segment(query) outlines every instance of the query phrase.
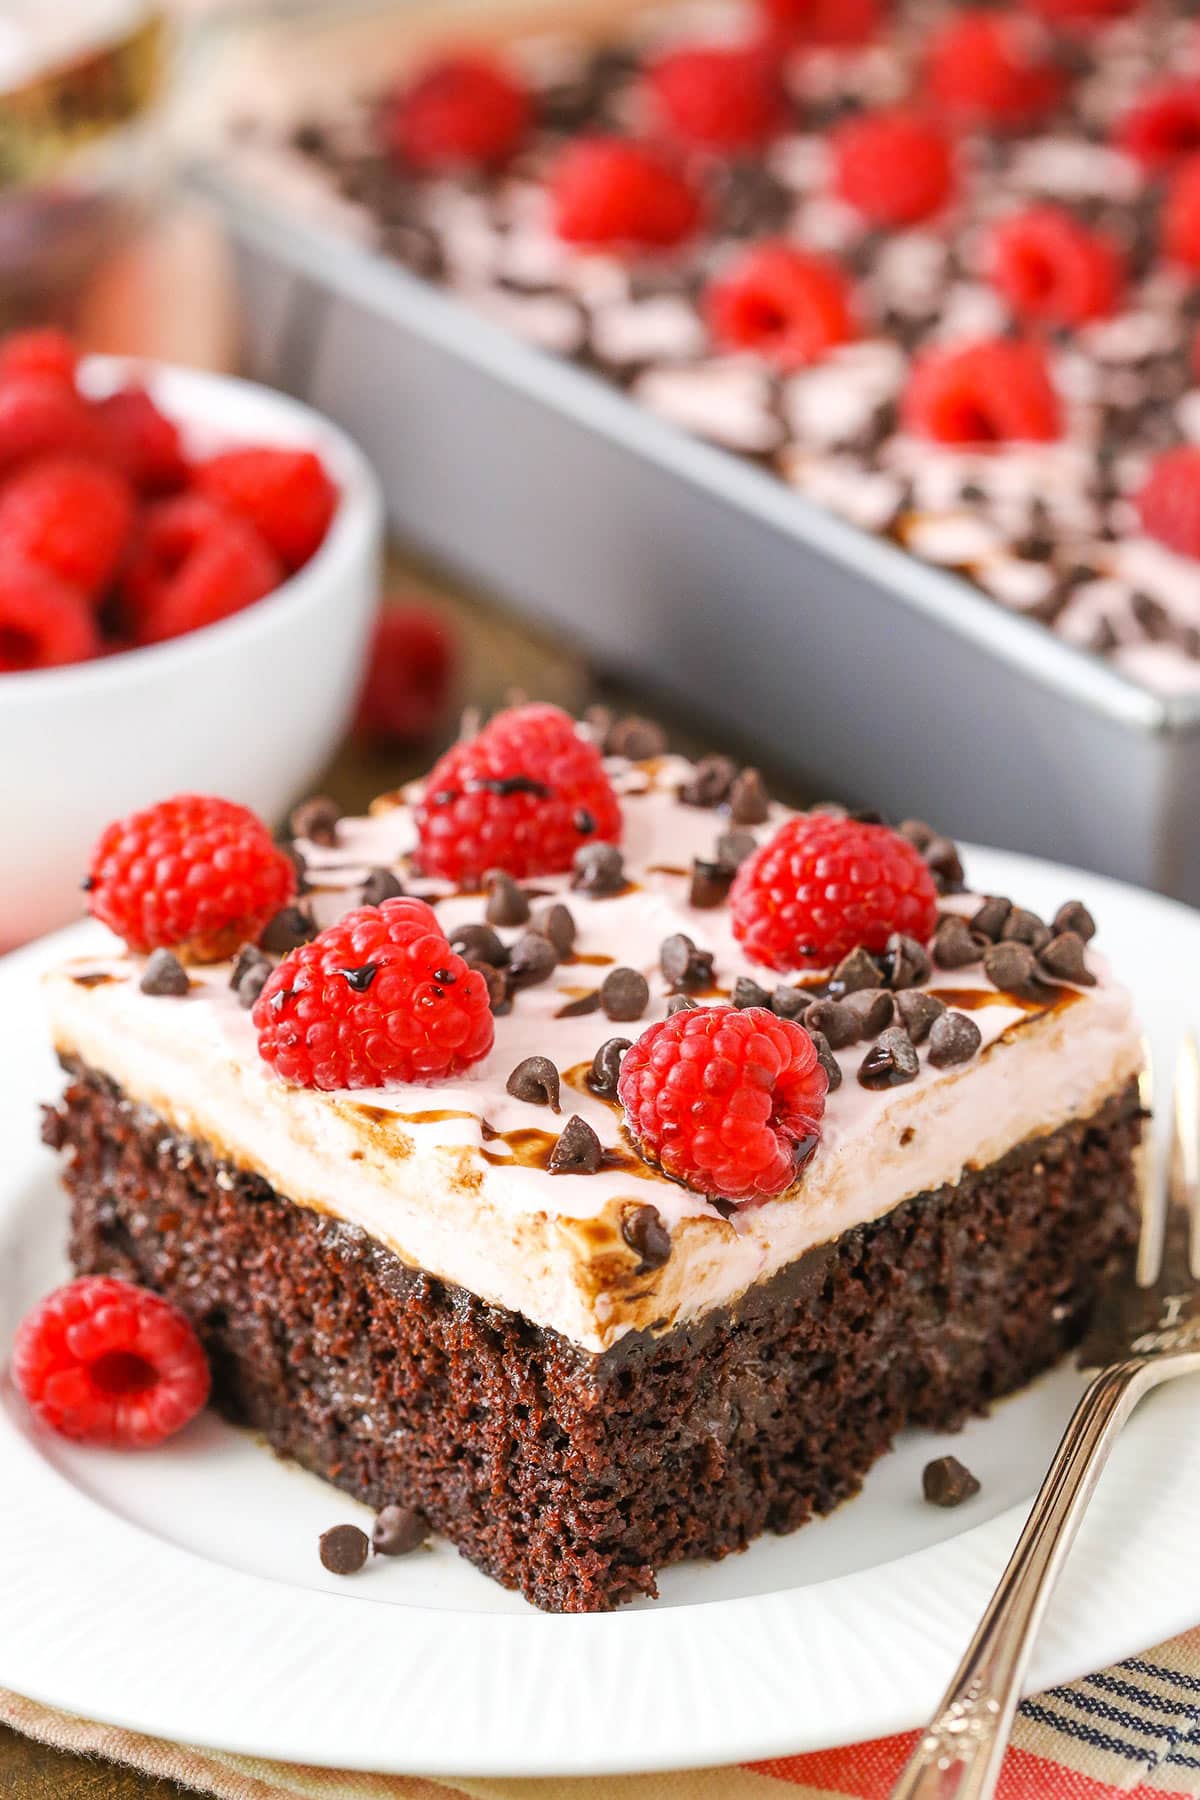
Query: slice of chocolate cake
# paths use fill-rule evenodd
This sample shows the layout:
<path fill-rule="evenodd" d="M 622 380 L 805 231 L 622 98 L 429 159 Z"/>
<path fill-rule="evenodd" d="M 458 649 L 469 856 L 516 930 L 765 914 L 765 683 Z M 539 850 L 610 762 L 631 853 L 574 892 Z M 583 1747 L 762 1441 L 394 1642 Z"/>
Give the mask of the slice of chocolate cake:
<path fill-rule="evenodd" d="M 949 1428 L 1053 1363 L 1079 1335 L 1104 1269 L 1135 1236 L 1139 1037 L 1129 998 L 1091 947 L 1092 920 L 1076 902 L 1049 924 L 1008 901 L 963 891 L 954 846 L 911 823 L 903 835 L 832 814 L 787 815 L 749 772 L 655 756 L 606 761 L 618 807 L 609 843 L 584 843 L 569 873 L 531 876 L 527 822 L 552 816 L 557 766 L 453 786 L 437 770 L 425 791 L 384 797 L 366 819 L 329 819 L 301 846 L 314 924 L 273 920 L 265 941 L 283 950 L 372 896 L 387 919 L 397 885 L 428 900 L 449 944 L 437 977 L 444 998 L 451 950 L 483 973 L 495 1020 L 492 1049 L 434 1084 L 303 1087 L 263 1059 L 307 989 L 296 971 L 324 939 L 275 959 L 257 950 L 162 983 L 116 942 L 49 978 L 52 1033 L 70 1080 L 46 1134 L 63 1151 L 75 1267 L 127 1277 L 169 1296 L 191 1318 L 211 1358 L 216 1404 L 286 1454 L 368 1503 L 414 1505 L 477 1566 L 546 1609 L 595 1610 L 655 1590 L 655 1570 L 686 1557 L 722 1556 L 766 1530 L 787 1531 L 849 1496 L 903 1425 Z M 458 852 L 481 820 L 521 870 L 469 892 L 418 870 Z M 823 911 L 779 873 L 818 826 L 827 858 L 850 855 Z M 791 906 L 810 907 L 808 929 L 868 934 L 821 968 L 816 944 L 783 967 Z M 338 971 L 341 1030 L 359 1030 L 389 952 Z M 726 1167 L 719 1191 L 678 1171 Z M 318 1040 L 297 1012 L 291 1053 Z M 467 804 L 447 839 L 434 815 Z M 712 1031 L 685 1079 L 679 1058 Z M 671 1116 L 667 1079 L 692 1097 Z"/>

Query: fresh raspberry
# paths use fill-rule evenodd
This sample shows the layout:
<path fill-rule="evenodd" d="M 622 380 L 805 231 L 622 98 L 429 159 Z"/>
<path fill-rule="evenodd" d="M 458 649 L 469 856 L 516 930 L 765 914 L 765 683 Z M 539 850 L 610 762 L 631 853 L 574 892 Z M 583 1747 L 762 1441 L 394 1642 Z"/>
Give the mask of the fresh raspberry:
<path fill-rule="evenodd" d="M 964 345 L 931 348 L 915 360 L 902 405 L 903 422 L 909 431 L 945 444 L 982 446 L 1021 440 L 1044 441 L 1057 438 L 1061 428 L 1060 407 L 1043 351 L 1036 344 L 997 339 L 972 341 Z"/>
<path fill-rule="evenodd" d="M 194 485 L 201 492 L 247 520 L 285 566 L 293 571 L 301 566 L 315 553 L 323 540 L 336 509 L 338 492 L 319 458 L 313 451 L 255 447 L 226 451 L 196 465 Z"/>
<path fill-rule="evenodd" d="M 178 428 L 157 406 L 145 388 L 127 387 L 107 395 L 95 404 L 95 413 L 113 463 L 140 492 L 159 496 L 183 487 L 189 472 Z"/>
<path fill-rule="evenodd" d="M 1161 83 L 1146 91 L 1123 117 L 1116 132 L 1116 144 L 1149 168 L 1161 168 L 1200 149 L 1200 82 L 1190 80 Z"/>
<path fill-rule="evenodd" d="M 133 499 L 127 483 L 113 469 L 74 458 L 45 458 L 14 474 L 0 494 L 0 545 L 8 553 L 43 566 L 92 599 L 99 595 L 110 583 L 128 543 L 134 515 Z"/>
<path fill-rule="evenodd" d="M 742 1203 L 767 1201 L 791 1188 L 818 1144 L 828 1081 L 810 1036 L 795 1022 L 778 1018 L 765 1009 L 712 1006 L 679 1012 L 648 1028 L 624 1054 L 617 1088 L 629 1129 L 642 1151 L 672 1177 L 707 1194 Z"/>
<path fill-rule="evenodd" d="M 770 34 L 809 48 L 840 49 L 858 48 L 871 41 L 879 32 L 887 9 L 883 0 L 759 0 L 759 9 Z"/>
<path fill-rule="evenodd" d="M 0 556 L 0 674 L 86 661 L 100 654 L 101 644 L 92 608 L 83 595 L 63 582 L 48 569 L 7 556 Z"/>
<path fill-rule="evenodd" d="M 672 249 L 694 234 L 701 224 L 703 208 L 696 190 L 672 160 L 654 148 L 609 136 L 576 139 L 561 155 L 549 179 L 554 230 L 565 242 L 596 247 L 614 246 L 647 251 Z"/>
<path fill-rule="evenodd" d="M 368 662 L 368 672 L 359 702 L 354 732 L 366 743 L 381 745 L 417 743 L 437 730 L 446 710 L 457 659 L 457 643 L 444 618 L 426 606 L 415 605 L 384 607 L 376 622 Z"/>
<path fill-rule="evenodd" d="M 498 867 L 517 879 L 568 870 L 577 850 L 588 843 L 618 840 L 622 827 L 621 810 L 595 745 L 581 737 L 570 717 L 555 706 L 538 702 L 499 713 L 476 737 L 453 746 L 436 764 L 427 779 L 417 811 L 421 864 L 425 872 L 463 885 Z"/>
<path fill-rule="evenodd" d="M 1143 527 L 1148 534 L 1178 553 L 1193 558 L 1200 558 L 1200 447 L 1187 445 L 1168 449 L 1157 456 L 1136 497 L 1136 504 Z"/>
<path fill-rule="evenodd" d="M 285 577 L 285 571 L 256 531 L 243 519 L 195 493 L 189 492 L 152 504 L 143 515 L 121 582 L 122 620 L 132 639 L 140 645 L 162 642 L 215 623 L 238 612 L 273 591 Z"/>
<path fill-rule="evenodd" d="M 936 31 L 928 48 L 925 75 L 929 99 L 958 126 L 1018 129 L 1039 120 L 1061 100 L 1065 90 L 1064 71 L 1050 59 L 1038 28 L 1018 15 L 971 9 L 953 16 Z"/>
<path fill-rule="evenodd" d="M 657 112 L 671 132 L 687 142 L 726 154 L 758 149 L 780 130 L 787 119 L 782 86 L 772 59 L 761 48 L 736 46 L 679 48 L 660 57 L 647 72 L 647 86 Z"/>
<path fill-rule="evenodd" d="M 832 966 L 856 946 L 880 952 L 894 931 L 924 942 L 933 932 L 937 915 L 936 887 L 926 862 L 908 841 L 886 826 L 813 813 L 788 820 L 741 865 L 729 895 L 734 936 L 752 960 L 780 971 Z"/>
<path fill-rule="evenodd" d="M 393 96 L 385 105 L 382 122 L 385 144 L 391 153 L 419 170 L 430 172 L 490 166 L 504 162 L 517 150 L 527 133 L 533 116 L 530 95 L 514 73 L 499 61 L 480 52 L 447 57 L 426 68 L 413 83 Z"/>
<path fill-rule="evenodd" d="M 1200 153 L 1183 160 L 1171 173 L 1161 215 L 1162 246 L 1165 254 L 1172 262 L 1189 269 L 1200 269 Z"/>
<path fill-rule="evenodd" d="M 455 1075 L 484 1057 L 493 1045 L 494 1027 L 485 977 L 452 951 L 429 905 L 405 896 L 353 910 L 306 945 L 286 955 L 268 979 L 253 1012 L 260 1054 L 278 1075 L 301 1086 L 323 1089 L 378 1087 L 391 1082 L 437 1081 Z"/>
<path fill-rule="evenodd" d="M 988 253 L 993 281 L 1018 316 L 1053 325 L 1076 325 L 1112 314 L 1119 304 L 1124 275 L 1121 254 L 1111 239 L 1084 226 L 1067 211 L 1052 205 L 1035 206 L 1002 220 L 992 231 Z"/>
<path fill-rule="evenodd" d="M 139 954 L 161 947 L 185 952 L 195 962 L 220 961 L 257 935 L 267 921 L 288 902 L 295 890 L 295 869 L 290 859 L 275 846 L 267 829 L 249 809 L 225 799 L 183 794 L 131 815 L 106 827 L 93 851 L 86 885 L 90 911 Z"/>
<path fill-rule="evenodd" d="M 834 190 L 867 219 L 882 227 L 912 225 L 940 211 L 952 198 L 956 185 L 955 155 L 948 139 L 932 124 L 915 115 L 898 111 L 867 113 L 848 121 L 832 135 Z"/>
<path fill-rule="evenodd" d="M 704 300 L 709 326 L 718 345 L 757 350 L 787 371 L 818 361 L 831 349 L 855 336 L 849 279 L 835 263 L 782 241 L 771 241 L 752 247 L 727 273 L 711 282 Z"/>
<path fill-rule="evenodd" d="M 44 374 L 16 374 L 0 383 L 0 471 L 5 471 L 38 457 L 64 455 L 90 457 L 104 454 L 102 435 L 89 408 L 79 395 L 59 378 Z"/>
<path fill-rule="evenodd" d="M 0 383 L 18 375 L 48 376 L 72 389 L 75 383 L 79 354 L 72 340 L 62 331 L 52 326 L 16 332 L 0 341 Z"/>
<path fill-rule="evenodd" d="M 1079 26 L 1088 27 L 1105 23 L 1133 12 L 1143 4 L 1145 0 L 1024 0 L 1030 10 L 1051 24 L 1067 27 Z"/>
<path fill-rule="evenodd" d="M 22 1320 L 15 1338 L 12 1367 L 16 1385 L 39 1422 L 64 1437 L 89 1444 L 128 1449 L 152 1448 L 180 1430 L 204 1407 L 210 1392 L 210 1373 L 203 1349 L 186 1316 L 162 1297 L 129 1282 L 105 1276 L 83 1276 L 55 1290 Z"/>

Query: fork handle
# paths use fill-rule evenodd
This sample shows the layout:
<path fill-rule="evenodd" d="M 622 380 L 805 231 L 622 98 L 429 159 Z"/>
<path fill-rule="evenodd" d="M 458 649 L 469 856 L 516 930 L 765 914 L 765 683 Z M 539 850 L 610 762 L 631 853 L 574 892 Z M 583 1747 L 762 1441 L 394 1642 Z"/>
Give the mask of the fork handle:
<path fill-rule="evenodd" d="M 1145 1389 L 1155 1382 L 1145 1362 L 1129 1361 L 1106 1368 L 1094 1378 L 1076 1408 L 1008 1564 L 969 1647 L 934 1716 L 893 1791 L 893 1800 L 989 1800 L 999 1775 L 1034 1638 L 1055 1582 L 1117 1435 Z"/>

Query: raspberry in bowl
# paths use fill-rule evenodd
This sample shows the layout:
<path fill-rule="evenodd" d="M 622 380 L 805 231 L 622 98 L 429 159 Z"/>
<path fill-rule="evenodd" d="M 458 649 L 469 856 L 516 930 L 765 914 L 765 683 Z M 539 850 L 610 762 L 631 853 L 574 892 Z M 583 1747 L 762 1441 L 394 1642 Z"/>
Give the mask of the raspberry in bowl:
<path fill-rule="evenodd" d="M 0 347 L 0 760 L 21 774 L 0 797 L 0 848 L 24 878 L 0 894 L 0 949 L 76 917 L 81 875 L 99 818 L 121 816 L 167 793 L 217 790 L 273 822 L 317 778 L 352 716 L 378 592 L 382 513 L 375 477 L 358 448 L 336 427 L 296 401 L 234 378 L 126 359 L 87 356 L 73 371 L 57 333 L 29 333 Z"/>

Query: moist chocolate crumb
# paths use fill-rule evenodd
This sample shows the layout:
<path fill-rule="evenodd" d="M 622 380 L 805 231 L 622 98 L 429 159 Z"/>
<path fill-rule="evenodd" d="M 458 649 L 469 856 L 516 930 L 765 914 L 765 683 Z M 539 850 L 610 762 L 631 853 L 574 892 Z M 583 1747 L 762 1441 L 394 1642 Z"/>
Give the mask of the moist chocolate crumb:
<path fill-rule="evenodd" d="M 910 989 L 897 993 L 895 997 L 896 1010 L 913 1044 L 919 1044 L 925 1041 L 933 1024 L 946 1010 L 943 1002 L 931 994 L 919 989 Z"/>
<path fill-rule="evenodd" d="M 1037 914 L 1021 907 L 1012 907 L 1000 933 L 1001 941 L 1013 941 L 1028 945 L 1036 952 L 1049 943 L 1052 933 Z"/>
<path fill-rule="evenodd" d="M 458 925 L 449 935 L 450 947 L 467 961 L 486 963 L 495 968 L 503 967 L 509 960 L 509 951 L 495 931 L 485 924 L 471 924 Z"/>
<path fill-rule="evenodd" d="M 1053 933 L 1057 935 L 1066 932 L 1072 932 L 1086 944 L 1093 938 L 1096 932 L 1095 921 L 1085 905 L 1080 900 L 1069 900 L 1060 907 L 1054 917 L 1052 924 Z"/>
<path fill-rule="evenodd" d="M 641 761 L 662 755 L 667 747 L 666 733 L 656 722 L 640 716 L 628 716 L 613 723 L 604 735 L 603 748 L 606 754 L 620 756 L 632 761 Z"/>
<path fill-rule="evenodd" d="M 536 1055 L 524 1059 L 513 1069 L 506 1082 L 507 1094 L 529 1104 L 546 1105 L 555 1113 L 560 1112 L 560 1076 L 556 1065 L 547 1057 Z"/>
<path fill-rule="evenodd" d="M 930 957 L 923 945 L 916 940 L 900 933 L 892 933 L 888 938 L 881 964 L 884 985 L 894 989 L 903 989 L 918 986 L 928 979 L 931 972 Z"/>
<path fill-rule="evenodd" d="M 922 820 L 909 818 L 902 821 L 897 828 L 899 834 L 906 839 L 922 854 L 937 836 L 932 827 Z"/>
<path fill-rule="evenodd" d="M 861 1085 L 870 1089 L 886 1089 L 912 1081 L 919 1072 L 919 1060 L 915 1048 L 903 1027 L 893 1026 L 883 1032 L 877 1043 L 868 1052 L 858 1070 L 858 1079 Z"/>
<path fill-rule="evenodd" d="M 685 995 L 677 994 L 670 997 L 667 1002 L 666 1015 L 670 1017 L 681 1011 L 697 1009 L 697 1003 Z"/>
<path fill-rule="evenodd" d="M 700 950 L 686 934 L 676 933 L 665 938 L 660 948 L 660 966 L 664 977 L 672 989 L 681 991 L 711 984 L 713 977 L 713 957 L 711 952 Z"/>
<path fill-rule="evenodd" d="M 730 1005 L 739 1009 L 754 1007 L 768 1008 L 771 1003 L 771 994 L 751 977 L 739 976 L 735 981 L 730 997 Z"/>
<path fill-rule="evenodd" d="M 972 932 L 990 940 L 994 943 L 999 941 L 1012 908 L 1011 900 L 1001 896 L 988 896 L 969 920 L 969 927 Z"/>
<path fill-rule="evenodd" d="M 382 1507 L 374 1522 L 371 1540 L 375 1555 L 400 1556 L 409 1554 L 428 1541 L 429 1526 L 422 1514 L 414 1507 L 397 1503 Z"/>
<path fill-rule="evenodd" d="M 592 1127 L 577 1114 L 569 1119 L 551 1153 L 547 1167 L 550 1174 L 567 1173 L 595 1173 L 600 1168 L 603 1154 L 600 1141 Z"/>
<path fill-rule="evenodd" d="M 478 960 L 468 956 L 464 958 L 469 969 L 482 975 L 487 986 L 489 1007 L 493 1015 L 500 1016 L 511 1012 L 512 1006 L 506 973 L 490 963 Z"/>
<path fill-rule="evenodd" d="M 941 836 L 936 836 L 923 847 L 922 853 L 934 877 L 939 892 L 948 893 L 962 890 L 964 871 L 957 847 L 951 839 Z"/>
<path fill-rule="evenodd" d="M 628 967 L 618 967 L 607 974 L 599 990 L 601 1006 L 609 1018 L 615 1021 L 631 1021 L 641 1018 L 649 1002 L 649 987 L 644 975 Z"/>
<path fill-rule="evenodd" d="M 269 958 L 255 945 L 247 943 L 240 948 L 232 967 L 229 985 L 236 995 L 240 1006 L 247 1010 L 251 1009 L 259 997 L 274 966 Z"/>
<path fill-rule="evenodd" d="M 955 1456 L 948 1455 L 930 1461 L 923 1470 L 922 1479 L 923 1494 L 927 1502 L 940 1507 L 956 1507 L 980 1491 L 980 1482 Z"/>
<path fill-rule="evenodd" d="M 316 844 L 328 847 L 336 844 L 339 823 L 343 813 L 335 800 L 326 795 L 315 795 L 298 804 L 290 814 L 289 824 L 292 837 L 308 840 Z"/>
<path fill-rule="evenodd" d="M 860 989 L 845 997 L 839 1004 L 856 1022 L 856 1036 L 860 1039 L 873 1039 L 893 1023 L 895 1008 L 894 994 L 885 989 Z"/>
<path fill-rule="evenodd" d="M 376 867 L 369 872 L 361 890 L 361 903 L 365 906 L 378 906 L 388 899 L 402 897 L 404 891 L 401 883 L 392 871 L 384 867 Z"/>
<path fill-rule="evenodd" d="M 1094 986 L 1096 979 L 1087 966 L 1085 941 L 1073 931 L 1065 930 L 1052 937 L 1037 954 L 1041 969 L 1057 979 L 1083 986 Z"/>
<path fill-rule="evenodd" d="M 574 949 L 577 932 L 574 918 L 566 905 L 556 902 L 539 912 L 534 922 L 534 929 L 549 940 L 562 960 L 567 958 Z"/>
<path fill-rule="evenodd" d="M 491 869 L 484 875 L 484 886 L 486 894 L 485 919 L 489 925 L 511 927 L 529 922 L 531 911 L 529 901 L 520 887 L 503 869 Z"/>
<path fill-rule="evenodd" d="M 612 1100 L 617 1097 L 617 1085 L 622 1057 L 631 1046 L 631 1040 L 623 1037 L 613 1037 L 602 1043 L 596 1052 L 587 1079 L 587 1086 L 601 1098 Z"/>
<path fill-rule="evenodd" d="M 859 990 L 875 989 L 881 985 L 882 971 L 879 964 L 864 947 L 858 946 L 841 959 L 833 971 L 829 985 L 829 992 L 835 999 Z"/>
<path fill-rule="evenodd" d="M 1027 994 L 1036 985 L 1037 965 L 1033 949 L 1020 941 L 1003 941 L 990 947 L 983 955 L 984 971 L 988 979 L 996 988 L 1020 996 Z"/>
<path fill-rule="evenodd" d="M 599 897 L 612 895 L 623 890 L 626 880 L 622 854 L 616 846 L 608 843 L 595 843 L 580 847 L 575 853 L 570 885 L 574 889 Z"/>
<path fill-rule="evenodd" d="M 693 861 L 691 870 L 688 903 L 697 909 L 712 910 L 724 904 L 727 899 L 735 870 L 714 861 L 705 861 L 698 858 Z"/>
<path fill-rule="evenodd" d="M 511 949 L 508 965 L 508 980 L 511 989 L 516 990 L 536 985 L 548 979 L 559 961 L 551 941 L 539 933 L 530 931 L 522 935 Z"/>
<path fill-rule="evenodd" d="M 671 1242 L 670 1235 L 657 1208 L 649 1204 L 626 1204 L 621 1212 L 621 1233 L 625 1243 L 641 1258 L 635 1274 L 647 1273 L 663 1266 L 671 1255 Z"/>
<path fill-rule="evenodd" d="M 930 945 L 933 964 L 942 969 L 957 969 L 978 962 L 989 940 L 982 935 L 973 933 L 964 918 L 954 915 L 947 915 L 940 920 Z"/>
<path fill-rule="evenodd" d="M 933 1021 L 929 1033 L 928 1061 L 935 1067 L 949 1067 L 968 1061 L 979 1051 L 982 1041 L 982 1034 L 976 1022 L 966 1014 L 953 1010 L 945 1011 Z"/>
<path fill-rule="evenodd" d="M 150 955 L 138 985 L 143 994 L 158 997 L 182 997 L 189 992 L 190 982 L 185 968 L 172 951 L 159 947 Z"/>
<path fill-rule="evenodd" d="M 695 764 L 691 776 L 677 789 L 677 797 L 683 804 L 700 807 L 714 808 L 727 800 L 737 773 L 735 766 L 729 758 L 719 755 L 708 755 Z"/>
<path fill-rule="evenodd" d="M 736 825 L 744 826 L 761 824 L 767 821 L 769 814 L 769 797 L 759 769 L 747 766 L 735 778 L 729 790 L 728 802 L 730 819 Z"/>
<path fill-rule="evenodd" d="M 830 999 L 820 999 L 813 1002 L 806 1011 L 803 1018 L 804 1028 L 811 1034 L 822 1034 L 833 1050 L 844 1048 L 855 1041 L 858 1035 L 858 1024 L 853 1014 L 846 1009 L 843 1002 Z"/>
<path fill-rule="evenodd" d="M 735 872 L 757 847 L 757 841 L 751 832 L 744 830 L 732 830 L 721 833 L 716 840 L 715 859 L 721 868 L 731 873 Z"/>
<path fill-rule="evenodd" d="M 842 1072 L 827 1038 L 821 1031 L 812 1030 L 809 1034 L 816 1050 L 818 1061 L 826 1073 L 829 1093 L 835 1091 L 840 1087 L 842 1080 Z"/>
<path fill-rule="evenodd" d="M 347 1576 L 362 1570 L 370 1551 L 370 1540 L 359 1527 L 351 1524 L 341 1524 L 322 1533 L 319 1539 L 319 1554 L 322 1565 L 330 1572 L 340 1576 Z"/>
<path fill-rule="evenodd" d="M 807 990 L 785 983 L 779 983 L 772 991 L 769 1000 L 769 1008 L 777 1017 L 793 1020 L 799 1019 L 813 1003 L 813 995 Z"/>
<path fill-rule="evenodd" d="M 318 928 L 312 915 L 303 907 L 290 905 L 281 909 L 265 924 L 258 941 L 261 949 L 272 954 L 282 955 L 311 941 L 316 937 Z"/>

